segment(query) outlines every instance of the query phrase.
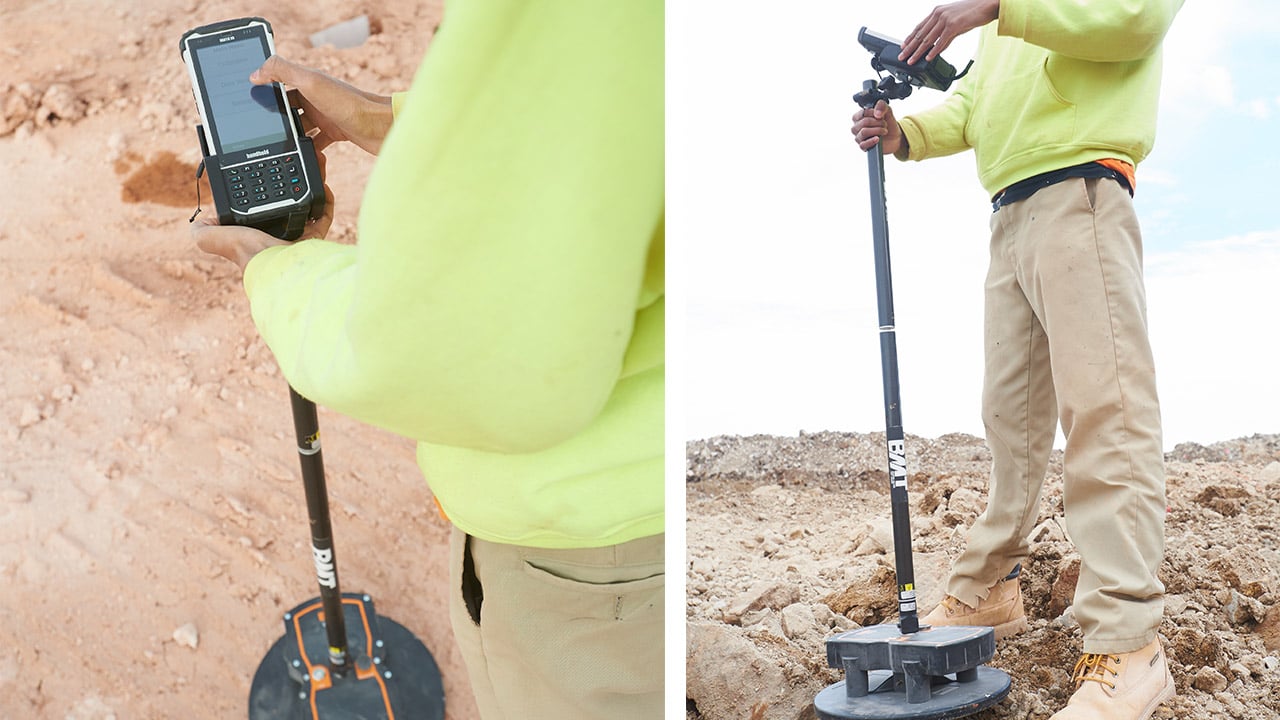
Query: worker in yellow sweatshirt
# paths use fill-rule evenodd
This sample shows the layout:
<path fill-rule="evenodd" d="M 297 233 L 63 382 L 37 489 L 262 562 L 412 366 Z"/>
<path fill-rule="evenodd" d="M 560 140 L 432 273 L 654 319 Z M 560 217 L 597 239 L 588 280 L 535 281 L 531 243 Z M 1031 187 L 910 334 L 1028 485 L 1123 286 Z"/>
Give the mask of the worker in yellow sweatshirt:
<path fill-rule="evenodd" d="M 408 92 L 387 98 L 358 90 L 322 74 L 273 57 L 251 78 L 258 83 L 278 81 L 298 91 L 318 148 L 347 139 L 378 155 L 359 213 L 357 245 L 345 245 L 314 238 L 285 245 L 251 228 L 195 225 L 198 246 L 241 263 L 254 322 L 297 392 L 331 409 L 418 440 L 418 462 L 442 510 L 454 525 L 451 559 L 451 619 L 483 719 L 661 717 L 663 678 L 664 179 L 663 8 L 661 0 L 614 3 L 585 0 L 531 4 L 501 0 L 454 0 Z"/>
<path fill-rule="evenodd" d="M 991 625 L 1000 638 L 1027 628 L 1018 580 L 1020 564 L 1026 560 L 1057 420 L 1065 435 L 1064 494 L 1068 531 L 1082 558 L 1073 611 L 1084 633 L 1084 654 L 1074 668 L 1075 693 L 1054 719 L 1145 719 L 1175 691 L 1157 631 L 1162 616 L 1164 587 L 1157 576 L 1164 548 L 1165 485 L 1159 407 L 1146 319 L 1140 232 L 1132 203 L 1137 167 L 1153 147 L 1161 70 L 1160 45 L 1183 0 L 966 0 L 937 7 L 904 41 L 902 59 L 913 63 L 938 56 L 957 35 L 982 27 L 975 66 L 941 105 L 898 121 L 886 103 L 854 114 L 853 133 L 864 151 L 878 144 L 902 160 L 920 160 L 974 149 L 980 180 L 992 198 L 990 264 L 985 286 L 985 356 L 983 418 L 993 459 L 987 508 L 971 528 L 965 550 L 955 562 L 942 604 L 921 620 L 930 625 Z"/>

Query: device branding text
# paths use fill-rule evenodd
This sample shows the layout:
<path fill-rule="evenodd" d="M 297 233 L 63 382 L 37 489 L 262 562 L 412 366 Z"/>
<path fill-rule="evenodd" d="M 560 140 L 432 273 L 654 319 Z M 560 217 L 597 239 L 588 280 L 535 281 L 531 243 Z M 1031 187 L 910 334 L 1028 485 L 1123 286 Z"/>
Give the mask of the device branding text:
<path fill-rule="evenodd" d="M 336 571 L 333 562 L 333 554 L 331 549 L 322 549 L 313 547 L 313 555 L 317 577 L 319 584 L 332 589 L 336 587 L 337 582 L 336 577 Z"/>
<path fill-rule="evenodd" d="M 888 448 L 891 479 L 891 487 L 901 487 L 905 488 L 907 472 L 905 453 L 905 444 L 903 440 L 889 440 L 887 444 Z"/>
<path fill-rule="evenodd" d="M 263 149 L 258 151 L 247 153 L 245 157 L 247 159 L 259 157 L 269 154 L 270 151 L 267 149 Z"/>

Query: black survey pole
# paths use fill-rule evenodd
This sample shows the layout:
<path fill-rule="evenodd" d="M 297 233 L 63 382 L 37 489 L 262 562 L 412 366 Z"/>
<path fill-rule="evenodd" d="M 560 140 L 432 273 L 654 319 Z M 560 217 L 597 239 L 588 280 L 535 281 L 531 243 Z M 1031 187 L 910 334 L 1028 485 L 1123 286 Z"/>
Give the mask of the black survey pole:
<path fill-rule="evenodd" d="M 342 597 L 339 585 L 320 441 L 316 406 L 313 402 L 303 397 L 290 386 L 290 396 L 311 532 L 312 551 L 320 594 L 322 600 L 329 651 L 329 664 L 334 675 L 341 676 L 346 672 L 348 648 Z"/>
<path fill-rule="evenodd" d="M 902 425 L 889 248 L 883 147 L 879 142 L 867 152 L 879 321 L 879 327 L 889 473 L 891 488 L 892 521 L 899 608 L 899 628 L 904 634 L 916 633 L 919 629 L 916 601 L 907 488 L 907 474 L 904 433 Z M 863 108 L 871 108 L 885 96 L 874 80 L 864 82 L 863 92 L 854 97 Z"/>
<path fill-rule="evenodd" d="M 994 705 L 1008 694 L 1011 683 L 1006 672 L 983 666 L 995 653 L 995 635 L 990 627 L 941 626 L 921 628 L 917 612 L 909 517 L 905 444 L 901 415 L 888 234 L 883 147 L 879 142 L 867 152 L 869 173 L 890 487 L 899 612 L 898 627 L 887 623 L 860 628 L 826 639 L 828 667 L 844 670 L 845 680 L 828 686 L 815 697 L 813 709 L 820 720 L 946 719 L 964 717 Z M 911 94 L 910 73 L 906 71 L 866 82 L 854 99 L 865 111 L 880 102 L 904 98 Z M 863 39 L 869 35 L 864 27 L 858 40 L 878 54 L 872 65 L 878 71 L 884 70 L 878 53 L 893 57 L 899 52 L 898 45 L 877 49 L 884 39 L 874 35 L 870 44 Z"/>
<path fill-rule="evenodd" d="M 341 594 L 321 451 L 316 404 L 289 388 L 310 527 L 313 560 L 320 596 L 307 599 L 283 614 L 285 631 L 264 656 L 255 673 L 249 693 L 249 720 L 340 720 L 358 718 L 369 720 L 444 720 L 444 689 L 438 666 L 426 646 L 404 626 L 377 613 L 371 595 L 360 593 Z"/>

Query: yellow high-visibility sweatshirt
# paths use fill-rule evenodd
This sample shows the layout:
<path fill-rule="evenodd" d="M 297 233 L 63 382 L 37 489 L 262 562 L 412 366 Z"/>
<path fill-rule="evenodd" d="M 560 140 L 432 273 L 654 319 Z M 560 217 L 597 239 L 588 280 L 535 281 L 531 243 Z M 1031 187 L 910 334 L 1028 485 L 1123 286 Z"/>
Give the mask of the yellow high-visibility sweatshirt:
<path fill-rule="evenodd" d="M 449 519 L 465 532 L 489 541 L 543 547 L 605 546 L 663 532 L 664 348 L 664 197 L 663 6 L 661 0 L 527 2 L 512 0 L 456 0 L 447 6 L 446 17 L 406 96 L 396 98 L 396 117 L 367 185 L 354 247 L 315 239 L 263 251 L 249 263 L 244 279 L 254 321 L 289 382 L 304 396 L 344 414 L 419 440 L 418 462 Z"/>
<path fill-rule="evenodd" d="M 897 154 L 900 159 L 921 160 L 974 148 L 980 181 L 991 196 L 1015 182 L 1038 174 L 1091 161 L 1114 158 L 1135 166 L 1149 154 L 1154 143 L 1162 64 L 1160 44 L 1184 0 L 1001 0 L 998 19 L 983 28 L 973 70 L 958 82 L 947 100 L 930 110 L 902 118 L 901 126 L 910 151 Z"/>

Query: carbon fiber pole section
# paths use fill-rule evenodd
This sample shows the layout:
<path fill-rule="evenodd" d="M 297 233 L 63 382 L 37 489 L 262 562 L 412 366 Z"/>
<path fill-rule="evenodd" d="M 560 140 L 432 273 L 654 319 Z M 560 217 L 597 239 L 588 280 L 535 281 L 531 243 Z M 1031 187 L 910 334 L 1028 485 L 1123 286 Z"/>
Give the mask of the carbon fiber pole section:
<path fill-rule="evenodd" d="M 348 643 L 331 526 L 316 407 L 313 402 L 303 397 L 290 386 L 290 396 L 310 525 L 313 556 L 320 595 L 322 599 L 331 670 L 336 675 L 343 675 L 347 669 Z"/>
<path fill-rule="evenodd" d="M 891 491 L 892 520 L 899 609 L 899 628 L 905 634 L 919 631 L 914 580 L 907 487 L 907 473 L 904 434 L 902 424 L 889 247 L 883 147 L 879 143 L 871 150 L 867 151 L 878 307 L 888 462 Z M 863 95 L 870 95 L 876 88 L 875 81 L 865 81 Z"/>

